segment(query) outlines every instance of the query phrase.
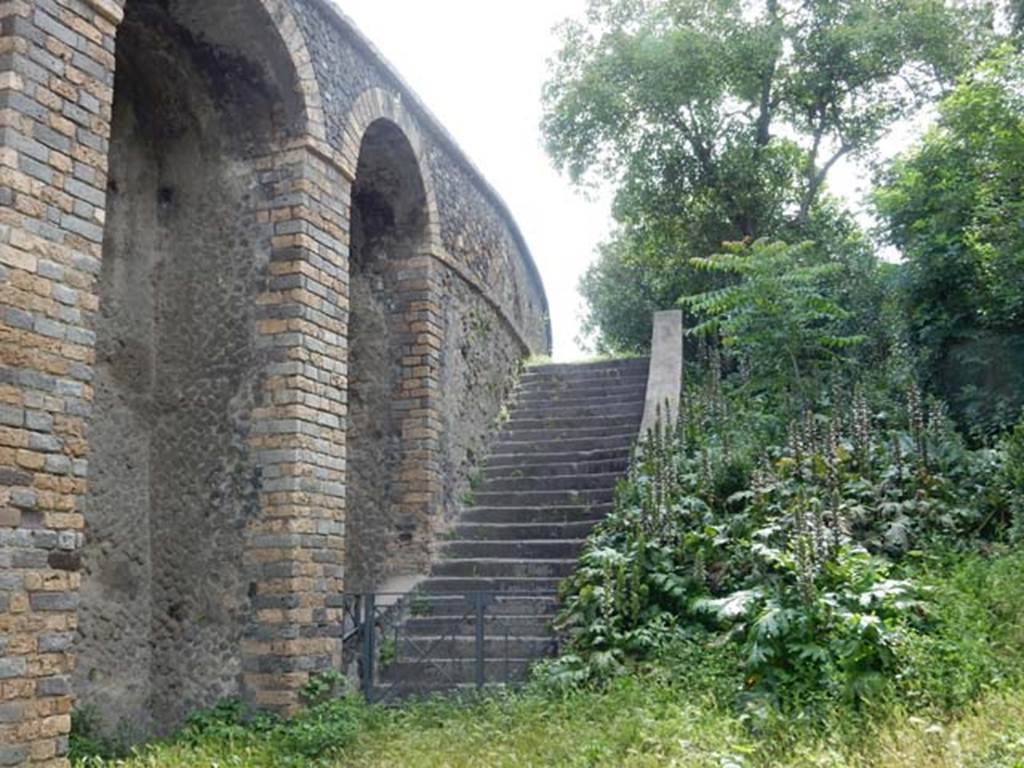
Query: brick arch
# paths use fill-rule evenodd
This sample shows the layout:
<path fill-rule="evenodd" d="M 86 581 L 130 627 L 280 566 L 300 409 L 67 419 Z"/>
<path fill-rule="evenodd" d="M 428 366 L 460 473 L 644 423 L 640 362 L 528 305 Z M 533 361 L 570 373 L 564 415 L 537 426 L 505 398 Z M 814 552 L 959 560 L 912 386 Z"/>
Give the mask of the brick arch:
<path fill-rule="evenodd" d="M 392 146 L 393 160 L 417 176 L 418 207 L 425 220 L 408 252 L 401 256 L 401 268 L 394 270 L 375 301 L 356 288 L 355 216 L 350 217 L 349 286 L 348 433 L 348 474 L 349 501 L 363 498 L 364 488 L 387 488 L 387 500 L 376 505 L 349 503 L 346 525 L 346 590 L 352 581 L 361 589 L 382 589 L 391 578 L 423 574 L 429 566 L 432 543 L 442 519 L 439 391 L 444 337 L 439 263 L 443 254 L 435 189 L 426 154 L 426 141 L 400 96 L 380 88 L 369 88 L 358 97 L 349 113 L 339 155 L 343 172 L 350 180 L 354 209 L 367 138 L 381 130 L 401 140 L 401 147 Z M 385 399 L 370 408 L 363 385 L 367 369 L 356 361 L 391 359 L 397 378 L 388 382 Z M 364 436 L 382 428 L 402 437 L 396 454 L 374 457 Z M 390 307 L 380 333 L 367 334 L 359 330 L 358 323 L 382 322 L 377 307 Z M 375 567 L 369 571 L 362 567 L 369 552 L 376 553 Z M 380 466 L 388 466 L 384 480 L 366 477 L 373 474 Z M 360 345 L 372 337 L 376 351 Z M 364 511 L 378 509 L 382 514 L 365 516 Z M 384 415 L 385 422 L 373 425 L 369 422 Z"/>
<path fill-rule="evenodd" d="M 308 137 L 326 146 L 326 122 L 320 89 L 305 38 L 286 0 L 252 0 L 262 8 L 273 23 L 288 54 L 295 72 L 298 91 L 302 99 L 305 132 Z M 99 15 L 116 26 L 123 20 L 125 6 L 128 0 L 90 0 Z"/>
<path fill-rule="evenodd" d="M 257 0 L 273 21 L 291 58 L 295 70 L 298 87 L 303 101 L 307 134 L 316 141 L 326 143 L 326 121 L 323 110 L 323 103 L 318 82 L 304 36 L 286 0 Z"/>
<path fill-rule="evenodd" d="M 358 97 L 349 111 L 342 139 L 341 156 L 344 172 L 354 181 L 364 136 L 369 128 L 378 120 L 386 120 L 396 125 L 406 138 L 416 159 L 426 198 L 427 230 L 426 254 L 442 258 L 444 251 L 441 241 L 440 220 L 433 177 L 426 159 L 425 142 L 416 122 L 399 95 L 381 88 L 369 88 Z"/>
<path fill-rule="evenodd" d="M 341 294 L 345 256 L 341 165 L 327 146 L 323 103 L 306 41 L 287 0 L 191 0 L 174 19 L 194 33 L 188 37 L 169 35 L 170 45 L 222 47 L 252 62 L 270 48 L 267 97 L 254 110 L 265 123 L 253 128 L 256 139 L 231 144 L 232 179 L 250 195 L 228 189 L 228 207 L 217 224 L 251 252 L 231 254 L 246 276 L 245 286 L 232 286 L 242 324 L 227 348 L 239 350 L 238 392 L 244 392 L 247 429 L 232 434 L 247 475 L 253 477 L 245 521 L 213 531 L 231 531 L 217 557 L 226 578 L 224 619 L 205 643 L 221 655 L 198 650 L 206 666 L 184 664 L 173 652 L 177 638 L 167 631 L 144 630 L 148 658 L 138 658 L 133 682 L 144 680 L 131 695 L 112 689 L 103 709 L 116 721 L 138 711 L 138 733 L 176 726 L 185 707 L 203 706 L 226 693 L 281 711 L 295 705 L 307 672 L 340 665 L 339 647 L 333 633 L 342 618 L 332 602 L 342 586 L 339 547 L 344 516 L 343 428 L 337 423 L 344 392 L 334 384 L 344 355 L 339 302 L 320 301 L 321 295 Z M 164 29 L 140 12 L 138 26 L 131 20 L 133 0 L 54 0 L 58 3 L 90 3 L 96 12 L 94 22 L 105 43 L 102 80 L 108 121 L 119 113 L 113 108 L 119 38 L 130 83 L 152 77 L 212 107 L 220 119 L 195 128 L 197 135 L 230 135 L 234 126 L 223 117 L 246 100 L 229 90 L 222 100 L 170 78 L 149 58 L 139 67 L 131 54 L 144 49 L 139 32 L 161 36 Z M 195 603 L 195 584 L 171 584 L 167 556 L 154 568 L 152 554 L 139 561 L 161 578 L 138 589 L 146 601 L 162 600 L 157 616 L 186 615 Z M 106 195 L 103 226 L 90 231 L 97 280 L 91 286 L 93 307 L 112 283 L 100 264 L 109 263 L 111 194 Z M 116 464 L 110 441 L 101 447 L 94 430 L 88 441 L 93 463 L 83 510 L 99 484 L 97 466 Z M 101 637 L 76 649 L 80 661 L 93 652 L 98 670 L 121 662 L 118 646 Z M 116 124 L 102 126 L 109 150 L 97 157 L 96 190 L 88 199 L 101 198 L 111 172 Z M 92 609 L 94 625 L 103 623 L 106 608 L 118 600 L 86 595 L 77 610 L 80 621 Z M 153 519 L 161 521 L 161 538 L 178 538 L 165 508 L 146 516 L 146 536 L 154 535 Z M 282 595 L 309 612 L 265 610 Z M 314 376 L 307 351 L 315 345 L 329 362 Z M 175 200 L 180 212 L 206 191 L 191 188 Z M 85 671 L 73 681 L 77 695 L 95 695 Z M 140 419 L 139 440 L 154 441 L 153 419 Z M 180 350 L 182 336 L 197 327 L 188 316 L 173 331 Z M 175 236 L 207 231 L 203 226 L 174 226 Z M 161 682 L 171 674 L 180 679 L 179 695 Z M 297 407 L 313 389 L 319 393 L 317 405 Z M 176 249 L 197 257 L 206 251 L 200 245 Z M 318 448 L 310 450 L 308 433 L 315 422 Z M 104 540 L 93 525 L 92 553 Z M 300 357 L 305 361 L 301 375 L 288 366 Z M 217 295 L 202 306 L 228 305 Z M 205 270 L 181 269 L 182 280 Z M 230 392 L 216 399 L 219 416 Z M 126 196 L 142 185 L 120 184 Z M 90 523 L 97 521 L 99 504 L 92 504 Z M 299 543 L 299 534 L 313 530 L 318 534 Z M 191 281 L 220 286 L 231 280 Z M 219 162 L 201 163 L 213 175 Z M 168 190 L 189 180 L 179 175 Z M 295 583 L 300 568 L 309 581 Z M 72 39 L 70 28 L 57 39 Z M 103 326 L 92 337 L 103 341 Z M 196 557 L 208 557 L 199 546 Z"/>

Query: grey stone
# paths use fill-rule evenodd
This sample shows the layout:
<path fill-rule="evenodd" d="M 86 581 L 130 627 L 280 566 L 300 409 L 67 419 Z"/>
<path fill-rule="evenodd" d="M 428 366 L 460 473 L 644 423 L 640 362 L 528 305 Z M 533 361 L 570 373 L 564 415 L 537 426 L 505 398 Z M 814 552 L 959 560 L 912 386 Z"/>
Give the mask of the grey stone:
<path fill-rule="evenodd" d="M 72 48 L 78 48 L 82 46 L 82 42 L 80 36 L 75 32 L 41 10 L 36 10 L 33 16 L 33 22 L 38 28 L 51 35 Z"/>
<path fill-rule="evenodd" d="M 36 318 L 35 325 L 35 331 L 40 334 L 51 338 L 60 339 L 64 338 L 66 334 L 66 326 L 62 323 L 45 318 Z"/>
<path fill-rule="evenodd" d="M 75 290 L 62 285 L 57 284 L 52 287 L 51 292 L 52 297 L 57 301 L 63 304 L 70 305 L 76 304 L 78 299 L 78 294 Z"/>
<path fill-rule="evenodd" d="M 45 471 L 49 473 L 62 475 L 71 473 L 72 467 L 71 459 L 63 455 L 47 455 L 45 462 Z"/>
<path fill-rule="evenodd" d="M 56 653 L 66 651 L 71 648 L 74 641 L 74 634 L 70 633 L 60 633 L 56 634 L 49 634 L 40 636 L 38 644 L 39 653 Z"/>
<path fill-rule="evenodd" d="M 29 447 L 31 450 L 54 453 L 60 450 L 62 445 L 61 441 L 53 435 L 36 433 L 29 433 Z"/>
<path fill-rule="evenodd" d="M 0 765 L 5 766 L 15 766 L 24 764 L 27 760 L 28 756 L 28 748 L 24 746 L 14 745 L 9 746 L 0 745 Z"/>
<path fill-rule="evenodd" d="M 5 656 L 0 658 L 0 679 L 10 679 L 25 676 L 27 669 L 27 663 L 25 657 L 17 657 Z"/>
<path fill-rule="evenodd" d="M 40 123 L 35 123 L 33 126 L 33 135 L 36 140 L 47 147 L 54 149 L 65 154 L 69 154 L 71 147 L 71 140 L 66 136 L 55 131 L 48 126 Z"/>
<path fill-rule="evenodd" d="M 99 225 L 76 216 L 65 214 L 61 220 L 61 226 L 67 231 L 78 234 L 94 242 L 102 242 L 103 238 L 103 229 Z"/>
<path fill-rule="evenodd" d="M 23 509 L 34 509 L 38 503 L 35 491 L 24 489 L 12 489 L 10 494 L 12 507 Z"/>
<path fill-rule="evenodd" d="M 0 406 L 0 424 L 7 426 L 12 426 L 19 427 L 24 424 L 25 414 L 22 409 L 9 406 Z"/>
<path fill-rule="evenodd" d="M 48 433 L 52 431 L 53 427 L 53 417 L 50 413 L 34 410 L 30 410 L 25 412 L 25 424 L 27 428 L 39 432 Z"/>
<path fill-rule="evenodd" d="M 64 268 L 60 265 L 53 262 L 41 259 L 38 263 L 37 270 L 39 275 L 48 279 L 58 281 L 64 279 Z"/>
<path fill-rule="evenodd" d="M 53 183 L 54 174 L 50 166 L 33 159 L 25 155 L 19 155 L 18 160 L 19 169 L 23 171 L 34 178 L 47 184 Z"/>
<path fill-rule="evenodd" d="M 66 677 L 58 676 L 40 679 L 36 685 L 36 690 L 38 695 L 44 697 L 64 696 L 70 694 L 71 690 L 70 680 Z"/>
<path fill-rule="evenodd" d="M 30 604 L 33 610 L 42 612 L 65 611 L 73 611 L 77 609 L 79 602 L 79 597 L 76 593 L 58 592 L 37 592 L 30 595 Z"/>

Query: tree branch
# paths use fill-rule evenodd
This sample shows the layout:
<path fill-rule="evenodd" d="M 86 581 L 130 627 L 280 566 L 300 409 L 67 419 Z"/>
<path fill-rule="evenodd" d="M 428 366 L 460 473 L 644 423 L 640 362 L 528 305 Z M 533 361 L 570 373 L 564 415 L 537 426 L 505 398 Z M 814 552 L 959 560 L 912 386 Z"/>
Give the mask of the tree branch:
<path fill-rule="evenodd" d="M 802 201 L 798 221 L 800 225 L 806 224 L 811 208 L 817 199 L 821 189 L 825 182 L 829 173 L 836 163 L 853 149 L 853 145 L 845 142 L 839 148 L 828 160 L 824 165 L 819 168 L 814 167 L 822 138 L 823 131 L 819 130 L 815 135 L 815 144 L 812 157 L 809 163 L 808 186 Z"/>

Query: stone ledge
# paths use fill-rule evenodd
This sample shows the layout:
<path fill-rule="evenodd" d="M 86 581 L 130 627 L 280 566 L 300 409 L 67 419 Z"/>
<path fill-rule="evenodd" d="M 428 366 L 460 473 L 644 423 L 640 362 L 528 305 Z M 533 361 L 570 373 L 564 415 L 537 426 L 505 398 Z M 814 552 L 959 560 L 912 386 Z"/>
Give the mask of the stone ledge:
<path fill-rule="evenodd" d="M 84 0 L 85 3 L 93 8 L 96 12 L 117 26 L 123 20 L 124 12 L 123 7 L 118 3 L 113 0 Z"/>
<path fill-rule="evenodd" d="M 525 338 L 524 334 L 497 299 L 492 296 L 485 285 L 469 272 L 442 248 L 435 251 L 431 251 L 425 254 L 447 268 L 490 306 L 511 332 L 515 340 L 520 346 L 523 353 L 528 355 L 534 352 Z"/>

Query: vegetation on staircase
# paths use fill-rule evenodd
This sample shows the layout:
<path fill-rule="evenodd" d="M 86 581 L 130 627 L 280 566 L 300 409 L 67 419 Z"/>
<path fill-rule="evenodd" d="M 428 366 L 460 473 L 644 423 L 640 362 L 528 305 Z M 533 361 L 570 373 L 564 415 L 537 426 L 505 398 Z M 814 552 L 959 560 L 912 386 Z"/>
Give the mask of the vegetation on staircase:
<path fill-rule="evenodd" d="M 548 670 L 557 679 L 575 683 L 623 674 L 638 662 L 655 660 L 678 643 L 692 644 L 712 656 L 719 645 L 736 647 L 732 697 L 746 715 L 763 719 L 781 713 L 812 718 L 845 701 L 859 708 L 890 700 L 964 703 L 1003 676 L 1024 672 L 1012 643 L 1020 627 L 1013 621 L 971 628 L 972 642 L 987 646 L 996 662 L 965 690 L 953 694 L 932 677 L 937 663 L 924 650 L 945 647 L 963 628 L 936 613 L 931 583 L 936 565 L 982 555 L 998 564 L 1024 533 L 1024 426 L 989 448 L 971 450 L 956 432 L 939 400 L 924 400 L 912 380 L 891 369 L 847 387 L 838 383 L 821 391 L 815 405 L 787 423 L 784 405 L 741 396 L 743 384 L 712 369 L 688 387 L 678 423 L 651 436 L 618 492 L 615 510 L 591 537 L 575 575 L 567 582 L 561 623 L 573 648 Z"/>

